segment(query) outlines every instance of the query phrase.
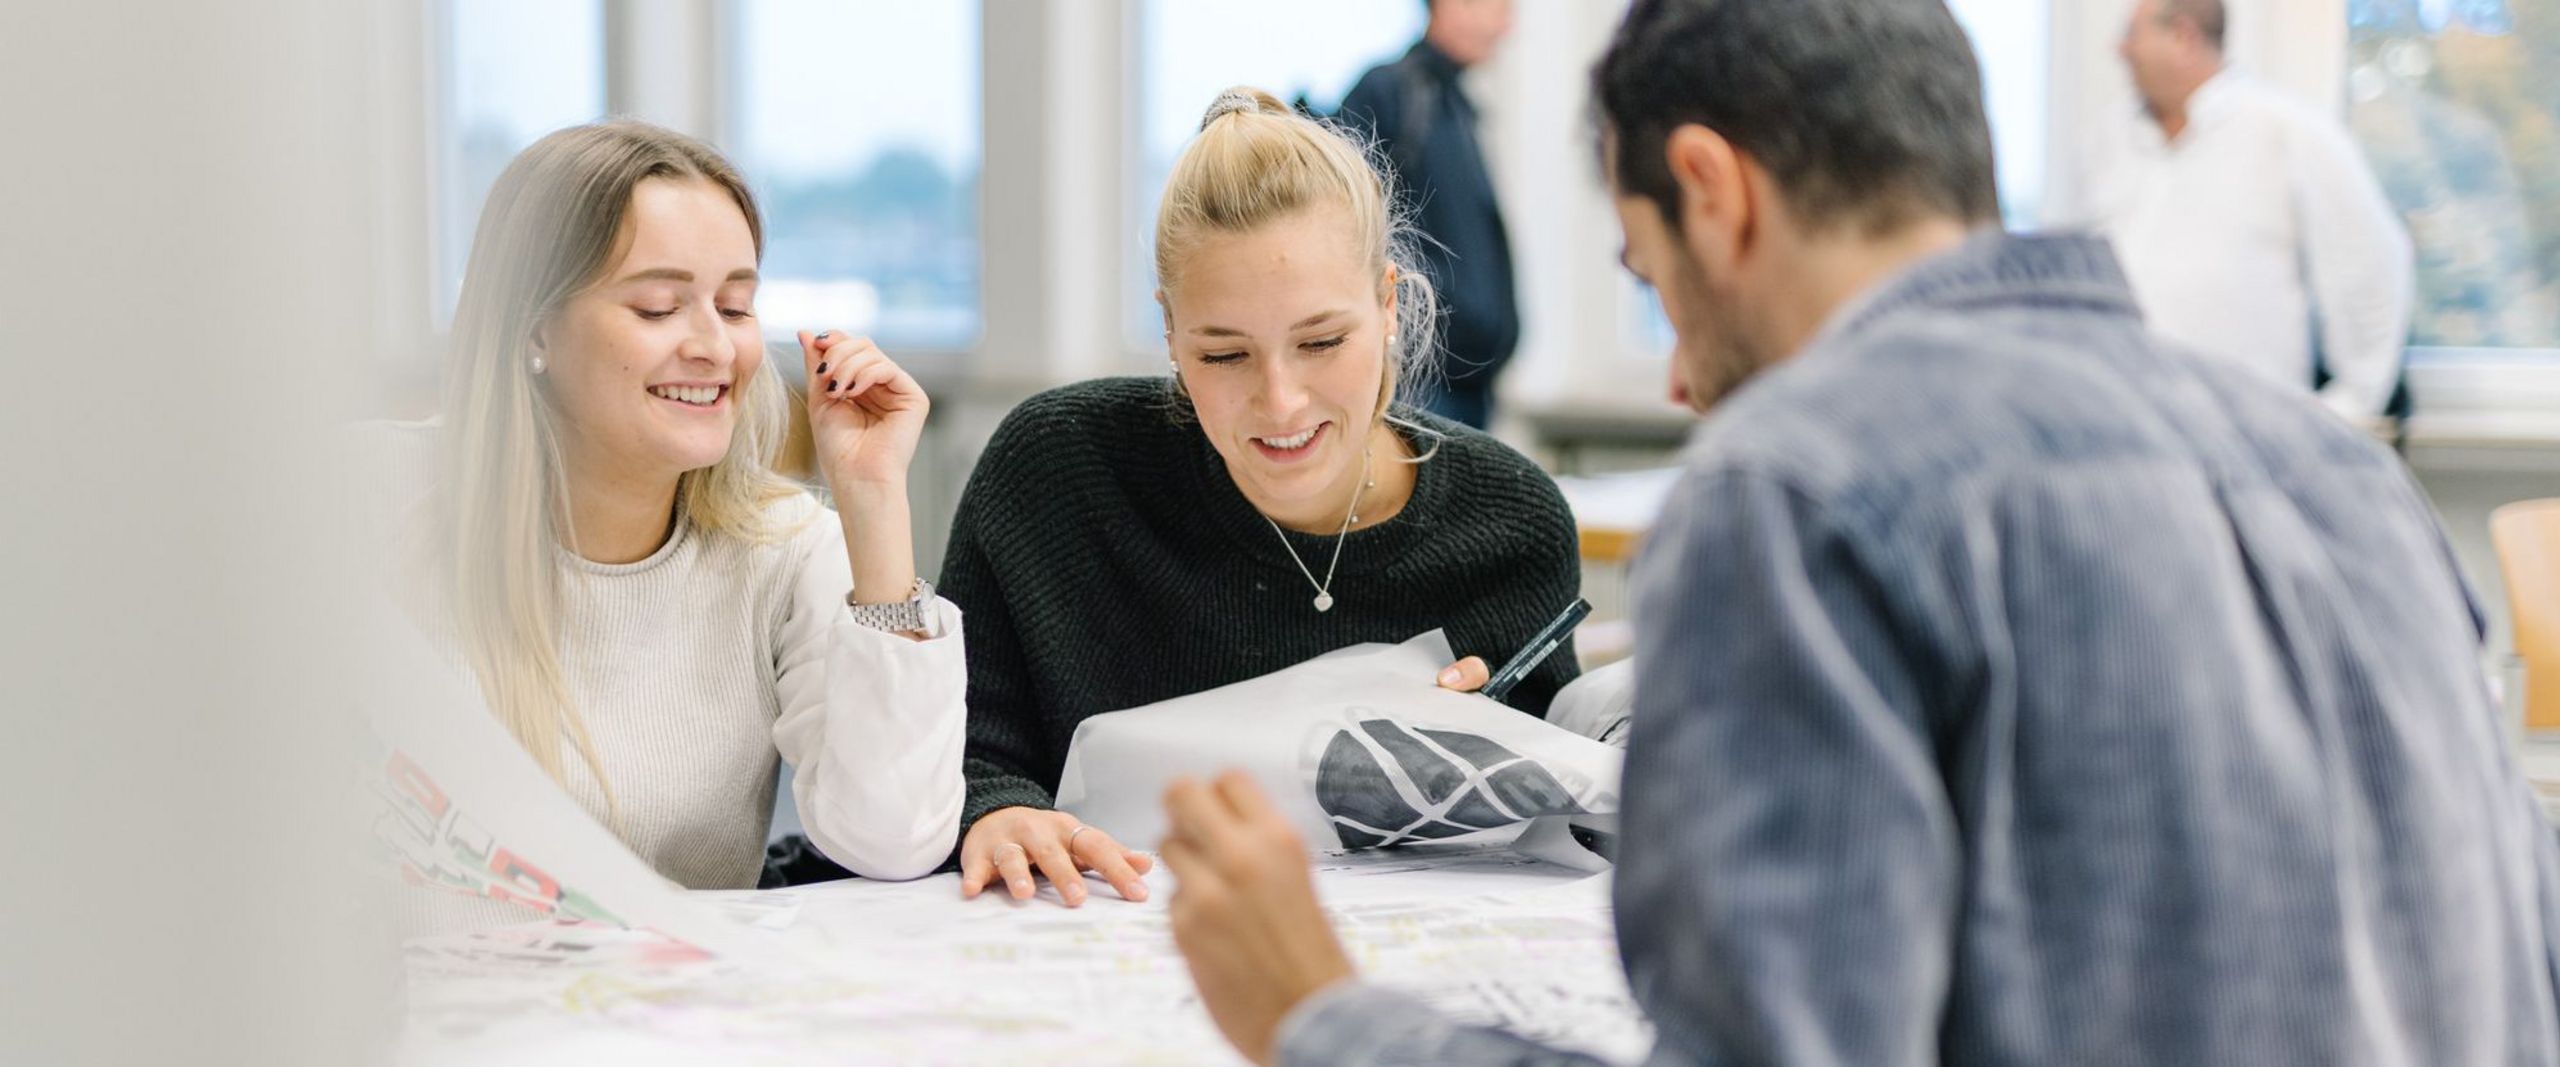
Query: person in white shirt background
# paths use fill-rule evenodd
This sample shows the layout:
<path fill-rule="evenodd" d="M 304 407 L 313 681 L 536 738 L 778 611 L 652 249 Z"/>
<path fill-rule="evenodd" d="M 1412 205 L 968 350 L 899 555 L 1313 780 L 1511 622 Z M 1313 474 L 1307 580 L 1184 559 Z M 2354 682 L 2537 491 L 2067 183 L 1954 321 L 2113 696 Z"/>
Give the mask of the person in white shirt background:
<path fill-rule="evenodd" d="M 2251 367 L 2280 382 L 2311 388 L 2316 350 L 2331 379 L 2318 395 L 2329 408 L 2348 420 L 2367 424 L 2381 415 L 2398 381 L 2413 299 L 2414 270 L 2410 239 L 2342 121 L 2231 68 L 2223 51 L 2228 14 L 2223 0 L 2138 0 L 2119 48 L 2147 114 L 2122 137 L 2094 152 L 2089 222 L 2112 239 L 2154 330 L 2189 346 Z"/>
<path fill-rule="evenodd" d="M 488 707 L 543 769 L 659 873 L 690 889 L 753 888 L 761 875 L 779 758 L 794 765 L 793 795 L 810 837 L 830 858 L 865 877 L 914 878 L 935 870 L 957 841 L 965 720 L 961 617 L 916 575 L 906 480 L 929 404 L 917 382 L 865 339 L 801 332 L 816 458 L 836 511 L 769 466 L 785 436 L 791 396 L 765 357 L 764 330 L 753 312 L 764 235 L 755 201 L 739 172 L 705 144 L 656 126 L 620 121 L 560 130 L 531 145 L 497 178 L 480 221 L 455 315 L 443 413 L 429 423 L 379 424 L 391 483 L 423 487 L 397 528 L 410 613 L 476 684 Z M 413 921 L 443 928 L 524 918 L 463 902 L 415 907 Z"/>

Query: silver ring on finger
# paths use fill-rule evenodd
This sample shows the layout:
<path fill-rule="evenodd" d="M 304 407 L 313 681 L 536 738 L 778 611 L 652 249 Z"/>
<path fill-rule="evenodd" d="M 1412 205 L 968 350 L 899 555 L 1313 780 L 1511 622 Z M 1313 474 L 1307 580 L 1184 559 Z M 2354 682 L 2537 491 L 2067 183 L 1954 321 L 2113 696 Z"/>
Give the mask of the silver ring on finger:
<path fill-rule="evenodd" d="M 1013 847 L 1022 853 L 1027 864 L 1029 858 L 1027 847 L 1017 842 L 1007 841 L 998 844 L 990 853 L 990 864 L 992 865 L 1000 862 L 1000 850 L 1005 847 Z"/>
<path fill-rule="evenodd" d="M 1065 849 L 1072 855 L 1076 836 L 1093 829 L 1090 825 L 1080 825 L 1070 832 L 1065 841 Z"/>

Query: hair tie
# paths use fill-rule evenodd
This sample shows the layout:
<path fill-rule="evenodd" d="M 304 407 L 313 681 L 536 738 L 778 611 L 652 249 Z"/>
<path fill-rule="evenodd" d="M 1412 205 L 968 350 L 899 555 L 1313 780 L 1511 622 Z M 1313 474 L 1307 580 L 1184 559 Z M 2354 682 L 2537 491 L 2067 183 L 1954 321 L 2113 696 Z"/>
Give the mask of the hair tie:
<path fill-rule="evenodd" d="M 1221 93 L 1209 107 L 1200 125 L 1200 130 L 1204 132 L 1212 124 L 1219 119 L 1231 114 L 1242 113 L 1257 113 L 1261 111 L 1261 105 L 1250 90 L 1231 89 Z"/>

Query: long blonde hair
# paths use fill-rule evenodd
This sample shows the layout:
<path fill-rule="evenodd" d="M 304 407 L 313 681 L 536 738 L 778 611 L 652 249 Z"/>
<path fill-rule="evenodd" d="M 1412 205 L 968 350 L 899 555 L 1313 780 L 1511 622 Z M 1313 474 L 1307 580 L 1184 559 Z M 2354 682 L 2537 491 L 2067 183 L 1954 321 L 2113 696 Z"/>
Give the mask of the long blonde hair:
<path fill-rule="evenodd" d="M 1383 418 L 1399 389 L 1410 389 L 1437 364 L 1431 359 L 1438 315 L 1437 295 L 1411 253 L 1415 232 L 1398 205 L 1389 170 L 1372 161 L 1377 152 L 1346 129 L 1306 116 L 1260 88 L 1236 87 L 1222 92 L 1205 113 L 1200 131 L 1175 164 L 1163 195 L 1155 229 L 1154 267 L 1161 292 L 1177 290 L 1190 257 L 1207 237 L 1242 235 L 1308 210 L 1332 207 L 1344 212 L 1354 230 L 1349 237 L 1378 278 L 1394 267 L 1397 290 L 1396 349 L 1387 360 L 1378 413 Z"/>
<path fill-rule="evenodd" d="M 441 475 L 426 528 L 427 595 L 448 615 L 461 657 L 476 675 L 491 711 L 554 780 L 566 782 L 560 737 L 567 735 L 618 818 L 619 807 L 567 682 L 559 651 L 563 546 L 576 543 L 569 519 L 558 407 L 530 365 L 536 332 L 573 297 L 601 281 L 628 243 L 625 217 L 637 186 L 649 179 L 707 181 L 727 193 L 745 215 L 760 262 L 764 239 L 757 205 L 742 176 L 711 147 L 672 131 L 635 121 L 615 121 L 554 131 L 517 155 L 495 182 L 479 219 L 453 325 L 443 416 Z M 788 394 L 769 366 L 735 388 L 739 422 L 727 453 L 717 464 L 679 477 L 678 520 L 706 531 L 766 541 L 778 535 L 765 518 L 768 505 L 801 490 L 770 468 L 786 433 Z"/>

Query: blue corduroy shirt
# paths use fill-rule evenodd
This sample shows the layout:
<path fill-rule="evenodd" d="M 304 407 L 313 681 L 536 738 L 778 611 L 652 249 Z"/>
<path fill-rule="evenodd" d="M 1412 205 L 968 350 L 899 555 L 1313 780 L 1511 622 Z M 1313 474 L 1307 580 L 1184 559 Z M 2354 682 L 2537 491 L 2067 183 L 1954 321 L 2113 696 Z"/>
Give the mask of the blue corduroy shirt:
<path fill-rule="evenodd" d="M 1615 907 L 1630 986 L 1659 1033 L 1652 1064 L 2551 1064 L 2560 1061 L 2553 969 L 2560 863 L 2483 679 L 2480 620 L 2429 507 L 2398 460 L 2309 399 L 2174 347 L 2148 332 L 2109 248 L 2095 239 L 1984 236 L 1909 270 L 1839 313 L 1806 350 L 1736 391 L 1697 432 L 1678 491 L 1639 564 L 1638 681 Z M 1281 1034 L 1288 1064 L 1569 1064 L 1579 1057 L 1443 1020 L 1403 995 L 1351 982 L 1302 1005 Z"/>

